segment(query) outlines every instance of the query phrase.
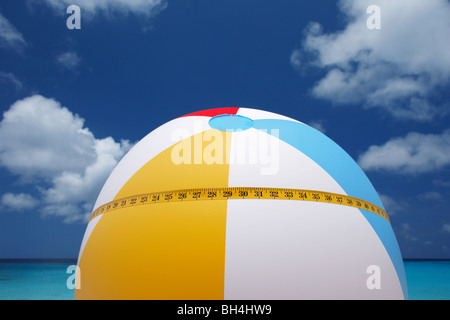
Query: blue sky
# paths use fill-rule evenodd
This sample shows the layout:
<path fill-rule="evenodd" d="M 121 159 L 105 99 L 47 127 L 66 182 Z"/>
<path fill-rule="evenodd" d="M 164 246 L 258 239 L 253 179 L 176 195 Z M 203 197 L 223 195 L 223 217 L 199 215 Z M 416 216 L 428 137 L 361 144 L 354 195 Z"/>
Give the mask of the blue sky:
<path fill-rule="evenodd" d="M 450 128 L 449 124 L 450 30 L 450 3 L 446 0 L 373 0 L 319 1 L 195 0 L 104 0 L 95 2 L 84 0 L 0 1 L 0 180 L 0 258 L 73 258 L 77 256 L 89 213 L 101 187 L 112 169 L 132 144 L 160 125 L 180 115 L 207 108 L 242 106 L 272 111 L 294 118 L 318 128 L 350 154 L 364 170 L 381 196 L 405 258 L 450 258 Z M 80 5 L 81 13 L 81 29 L 68 30 L 66 8 L 72 4 Z M 367 7 L 372 4 L 380 6 L 381 29 L 367 29 Z"/>

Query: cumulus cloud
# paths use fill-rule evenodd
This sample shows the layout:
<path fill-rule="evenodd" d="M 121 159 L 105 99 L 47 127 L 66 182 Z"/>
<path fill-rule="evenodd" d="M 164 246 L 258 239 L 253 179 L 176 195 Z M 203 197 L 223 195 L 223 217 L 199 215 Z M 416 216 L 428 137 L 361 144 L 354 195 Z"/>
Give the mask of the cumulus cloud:
<path fill-rule="evenodd" d="M 314 121 L 308 122 L 308 125 L 312 127 L 325 134 L 326 133 L 326 129 L 324 125 L 324 120 L 312 120 Z"/>
<path fill-rule="evenodd" d="M 423 173 L 435 171 L 441 169 L 450 164 L 450 129 L 440 134 L 424 134 L 412 132 L 404 137 L 393 138 L 382 145 L 376 145 L 370 146 L 366 152 L 359 156 L 358 162 L 362 169 L 367 170 L 384 170 L 393 172 L 409 174 L 412 173 Z"/>
<path fill-rule="evenodd" d="M 450 187 L 450 181 L 448 181 L 438 178 L 439 179 L 434 179 L 433 181 L 433 185 L 439 187 Z"/>
<path fill-rule="evenodd" d="M 400 119 L 431 120 L 445 107 L 435 103 L 434 94 L 439 90 L 448 85 L 450 74 L 450 43 L 447 38 L 450 33 L 450 3 L 446 0 L 395 0 L 376 0 L 369 3 L 364 0 L 342 0 L 337 3 L 345 19 L 347 26 L 342 30 L 325 34 L 321 25 L 313 22 L 305 30 L 305 36 L 301 48 L 294 51 L 291 56 L 291 65 L 301 70 L 311 66 L 321 68 L 327 73 L 312 89 L 313 96 L 331 101 L 336 104 L 348 104 L 361 105 L 367 108 L 382 107 L 395 117 Z M 369 16 L 366 11 L 369 4 L 379 5 L 381 12 L 381 29 L 369 30 L 365 24 Z"/>
<path fill-rule="evenodd" d="M 450 233 L 450 223 L 448 224 L 444 224 L 442 227 L 443 231 Z"/>
<path fill-rule="evenodd" d="M 52 215 L 63 216 L 66 222 L 70 222 L 78 220 L 82 218 L 88 218 L 101 187 L 112 170 L 123 155 L 130 147 L 129 141 L 116 142 L 110 137 L 103 139 L 96 139 L 93 141 L 96 159 L 80 173 L 73 171 L 65 171 L 53 178 L 51 187 L 42 191 L 44 206 L 43 215 Z"/>
<path fill-rule="evenodd" d="M 2 205 L 8 209 L 14 210 L 17 211 L 27 210 L 35 208 L 39 203 L 39 201 L 32 196 L 28 194 L 23 193 L 17 194 L 9 193 L 5 193 L 2 197 L 0 201 Z"/>
<path fill-rule="evenodd" d="M 418 196 L 419 199 L 425 201 L 440 201 L 444 200 L 444 196 L 440 193 L 436 191 L 428 191 L 423 193 Z"/>
<path fill-rule="evenodd" d="M 78 116 L 73 114 L 66 108 L 61 106 L 57 101 L 39 95 L 35 95 L 15 102 L 5 114 L 0 124 L 0 164 L 7 168 L 12 172 L 26 179 L 38 177 L 43 178 L 52 177 L 64 171 L 81 173 L 85 168 L 96 159 L 94 143 L 95 139 L 92 133 L 84 127 L 84 120 Z"/>
<path fill-rule="evenodd" d="M 22 34 L 11 24 L 7 18 L 5 18 L 0 12 L 0 47 L 7 47 L 15 49 L 21 51 L 26 46 L 26 42 Z"/>
<path fill-rule="evenodd" d="M 57 56 L 56 60 L 58 64 L 65 68 L 74 71 L 81 61 L 81 59 L 76 52 L 72 51 L 68 51 L 68 52 L 61 53 L 61 54 Z"/>
<path fill-rule="evenodd" d="M 14 91 L 16 92 L 20 91 L 23 87 L 23 85 L 21 81 L 13 74 L 9 72 L 0 71 L 0 84 L 5 84 L 13 87 Z"/>
<path fill-rule="evenodd" d="M 120 14 L 126 15 L 131 13 L 134 14 L 148 16 L 152 16 L 158 13 L 165 8 L 166 8 L 167 4 L 166 0 L 94 0 L 96 1 L 88 0 L 44 0 L 44 2 L 58 12 L 62 14 L 66 13 L 65 9 L 70 5 L 76 5 L 80 7 L 82 17 L 90 18 L 97 14 L 101 13 L 108 17 Z"/>
<path fill-rule="evenodd" d="M 391 216 L 397 214 L 397 213 L 403 211 L 405 208 L 405 204 L 401 203 L 389 196 L 388 195 L 380 194 L 380 198 L 385 208 L 388 215 Z"/>
<path fill-rule="evenodd" d="M 413 230 L 410 224 L 406 223 L 401 223 L 399 233 L 405 240 L 415 242 L 419 241 L 419 238 L 414 235 L 415 234 L 415 230 Z"/>
<path fill-rule="evenodd" d="M 112 138 L 97 139 L 89 129 L 84 127 L 84 120 L 70 111 L 54 100 L 39 95 L 35 95 L 16 102 L 4 114 L 3 119 L 0 123 L 0 165 L 19 177 L 21 183 L 36 185 L 40 196 L 40 208 L 43 215 L 52 215 L 61 216 L 66 223 L 86 219 L 92 208 L 96 197 L 102 185 L 111 171 L 130 146 L 128 141 L 117 142 Z"/>

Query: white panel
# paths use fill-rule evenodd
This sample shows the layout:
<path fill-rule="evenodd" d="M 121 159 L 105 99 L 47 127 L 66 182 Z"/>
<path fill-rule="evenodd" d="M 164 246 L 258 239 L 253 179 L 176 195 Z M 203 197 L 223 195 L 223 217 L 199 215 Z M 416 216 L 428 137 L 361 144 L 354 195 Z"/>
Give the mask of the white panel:
<path fill-rule="evenodd" d="M 275 119 L 288 120 L 300 123 L 303 123 L 299 121 L 286 116 L 280 115 L 272 112 L 242 107 L 238 109 L 237 115 L 239 115 L 247 117 L 253 120 L 264 119 Z"/>
<path fill-rule="evenodd" d="M 123 158 L 112 172 L 103 187 L 98 197 L 93 210 L 104 204 L 113 200 L 116 195 L 127 181 L 144 165 L 150 160 L 161 152 L 183 139 L 203 131 L 210 129 L 208 122 L 211 117 L 195 116 L 189 116 L 175 119 L 159 127 L 151 132 L 135 145 Z"/>
<path fill-rule="evenodd" d="M 268 187 L 291 188 L 306 189 L 324 191 L 336 193 L 345 194 L 344 190 L 336 182 L 323 168 L 295 148 L 273 136 L 259 130 L 253 129 L 249 129 L 244 131 L 232 133 L 230 152 L 230 161 L 229 186 L 234 187 L 246 186 L 247 187 Z"/>
<path fill-rule="evenodd" d="M 77 265 L 79 265 L 81 257 L 88 239 L 89 239 L 90 236 L 96 225 L 100 219 L 103 215 L 103 214 L 100 215 L 92 219 L 88 224 L 85 231 L 80 248 L 79 254 L 78 257 Z"/>
<path fill-rule="evenodd" d="M 288 200 L 228 200 L 226 238 L 225 271 L 225 299 L 403 299 L 403 294 L 395 270 L 389 257 L 376 234 L 358 209 L 331 204 Z M 368 273 L 367 268 L 372 264 L 380 267 L 381 290 L 367 288 Z"/>
<path fill-rule="evenodd" d="M 288 200 L 229 200 L 227 212 L 225 268 L 225 299 L 348 299 L 403 298 L 402 291 L 394 268 L 387 252 L 373 229 L 358 209 L 331 204 Z M 301 152 L 277 138 L 255 129 L 233 133 L 231 141 L 229 187 L 250 186 L 306 189 L 346 194 L 333 178 L 322 168 Z M 367 269 L 372 264 L 378 265 L 381 269 L 382 290 L 369 290 L 365 284 L 368 278 Z"/>

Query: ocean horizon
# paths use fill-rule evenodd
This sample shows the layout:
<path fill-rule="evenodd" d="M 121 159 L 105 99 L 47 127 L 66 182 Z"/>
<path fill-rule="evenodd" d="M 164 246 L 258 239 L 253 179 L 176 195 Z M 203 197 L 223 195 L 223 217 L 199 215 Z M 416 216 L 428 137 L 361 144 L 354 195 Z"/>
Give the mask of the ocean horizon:
<path fill-rule="evenodd" d="M 70 288 L 73 281 L 73 272 L 68 271 L 68 267 L 77 263 L 77 259 L 0 259 L 0 300 L 74 300 L 74 290 Z M 438 259 L 404 259 L 408 288 L 409 300 L 450 300 L 450 260 Z"/>

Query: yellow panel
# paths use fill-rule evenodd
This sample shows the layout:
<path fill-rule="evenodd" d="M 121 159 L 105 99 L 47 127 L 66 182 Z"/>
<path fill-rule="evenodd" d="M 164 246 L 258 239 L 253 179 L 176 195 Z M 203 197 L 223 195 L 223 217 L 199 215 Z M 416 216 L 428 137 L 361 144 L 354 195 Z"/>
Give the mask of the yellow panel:
<path fill-rule="evenodd" d="M 122 188 L 114 199 L 119 199 L 132 195 L 136 195 L 150 192 L 199 187 L 227 187 L 229 168 L 228 163 L 231 138 L 231 133 L 227 133 L 212 129 L 195 135 L 190 138 L 184 140 L 159 154 L 140 169 Z M 183 151 L 189 151 L 191 156 L 191 162 L 177 164 L 181 158 L 176 151 L 180 150 L 179 146 L 185 147 Z M 217 163 L 206 164 L 212 160 L 211 150 L 213 146 L 218 146 L 217 155 Z M 211 136 L 215 136 L 215 139 L 210 139 Z"/>
<path fill-rule="evenodd" d="M 139 206 L 120 209 L 103 216 L 94 229 L 85 247 L 80 261 L 81 289 L 75 289 L 75 298 L 80 299 L 224 299 L 225 236 L 226 232 L 226 201 L 191 201 L 189 202 L 165 203 L 149 206 Z M 173 160 L 173 148 L 167 149 L 148 162 L 127 182 L 117 195 L 116 199 L 135 194 L 175 189 L 202 187 L 226 187 L 228 183 L 228 173 L 229 145 L 232 134 L 213 130 L 209 130 L 191 138 L 190 150 L 184 149 L 182 154 L 185 163 L 176 164 Z M 211 164 L 197 164 L 203 159 L 195 158 L 202 153 Z M 222 151 L 213 149 L 223 139 Z M 191 152 L 191 163 L 187 163 L 186 154 Z M 202 144 L 201 149 L 196 149 L 200 140 Z M 202 141 L 206 136 L 209 141 Z M 218 160 L 221 155 L 223 160 Z"/>
<path fill-rule="evenodd" d="M 200 201 L 198 202 L 172 203 L 126 208 L 104 216 L 96 227 L 83 253 L 80 265 L 81 275 L 81 289 L 76 291 L 78 299 L 224 299 L 224 267 L 225 245 L 226 201 Z"/>

